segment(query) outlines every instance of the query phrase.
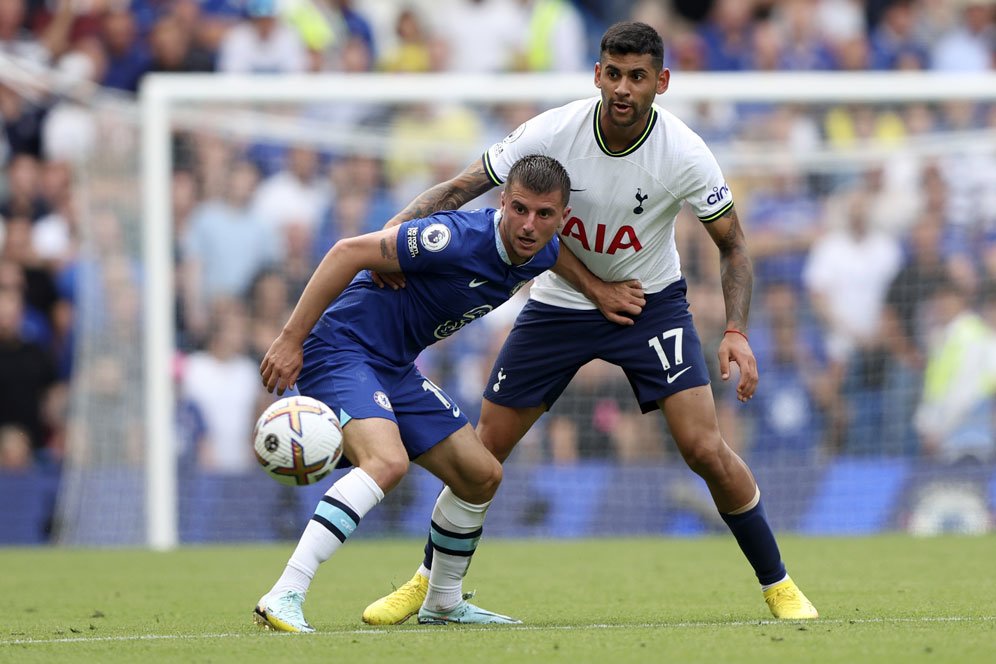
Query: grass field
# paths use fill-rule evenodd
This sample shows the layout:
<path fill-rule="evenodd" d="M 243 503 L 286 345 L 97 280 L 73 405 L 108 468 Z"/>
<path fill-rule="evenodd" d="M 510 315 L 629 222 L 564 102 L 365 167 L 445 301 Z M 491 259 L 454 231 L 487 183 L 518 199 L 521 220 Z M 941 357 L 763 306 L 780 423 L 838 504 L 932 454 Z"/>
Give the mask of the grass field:
<path fill-rule="evenodd" d="M 261 631 L 251 623 L 250 609 L 282 569 L 293 545 L 190 548 L 167 554 L 113 550 L 0 549 L 0 591 L 6 604 L 0 624 L 0 662 L 189 662 L 527 662 L 913 662 L 996 662 L 996 537 L 928 539 L 890 536 L 858 539 L 782 538 L 782 548 L 793 575 L 822 612 L 819 622 L 774 623 L 732 538 L 565 541 L 484 541 L 467 578 L 466 589 L 476 588 L 481 606 L 522 618 L 523 626 L 370 628 L 358 616 L 368 602 L 411 576 L 420 554 L 420 542 L 364 540 L 349 543 L 320 572 L 304 607 L 317 635 L 285 635 Z"/>

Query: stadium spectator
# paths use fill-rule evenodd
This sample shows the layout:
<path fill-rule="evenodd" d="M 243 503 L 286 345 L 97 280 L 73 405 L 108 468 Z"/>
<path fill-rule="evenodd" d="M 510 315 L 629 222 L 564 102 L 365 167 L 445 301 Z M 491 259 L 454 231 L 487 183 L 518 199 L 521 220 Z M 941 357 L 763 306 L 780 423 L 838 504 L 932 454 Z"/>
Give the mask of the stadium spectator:
<path fill-rule="evenodd" d="M 15 217 L 24 217 L 33 222 L 52 211 L 41 192 L 41 161 L 37 156 L 22 152 L 13 156 L 6 165 L 6 191 L 0 194 L 0 216 L 9 219 Z"/>
<path fill-rule="evenodd" d="M 526 18 L 525 35 L 520 54 L 521 68 L 527 71 L 540 72 L 582 72 L 589 70 L 590 64 L 586 48 L 587 40 L 583 19 L 577 8 L 568 0 L 517 0 Z"/>
<path fill-rule="evenodd" d="M 272 340 L 279 334 L 282 323 L 289 316 L 293 303 L 289 291 L 287 280 L 283 272 L 274 268 L 262 270 L 257 274 L 251 285 L 248 298 L 249 330 L 248 348 L 247 353 L 257 365 L 262 359 Z"/>
<path fill-rule="evenodd" d="M 916 426 L 922 437 L 924 455 L 945 463 L 956 463 L 967 460 L 983 463 L 996 459 L 996 429 L 993 416 L 996 392 L 996 327 L 996 288 L 990 283 L 982 291 L 982 308 L 987 313 L 984 317 L 972 309 L 969 294 L 951 281 L 939 284 L 930 297 L 930 341 L 923 387 L 923 395 L 915 417 Z"/>
<path fill-rule="evenodd" d="M 33 34 L 27 26 L 27 12 L 28 6 L 26 0 L 0 0 L 0 54 L 6 54 L 43 64 L 48 64 L 64 50 L 67 45 L 74 18 L 73 0 L 56 0 L 55 11 L 40 37 Z"/>
<path fill-rule="evenodd" d="M 22 427 L 30 438 L 32 450 L 37 456 L 46 444 L 46 433 L 43 425 L 41 407 L 47 392 L 55 382 L 55 370 L 50 356 L 42 346 L 27 339 L 22 334 L 25 306 L 24 295 L 13 288 L 2 288 L 0 292 L 0 368 L 0 426 L 13 424 Z"/>
<path fill-rule="evenodd" d="M 948 261 L 943 248 L 943 222 L 936 211 L 923 211 L 910 231 L 908 246 L 903 265 L 889 286 L 883 311 L 882 335 L 888 355 L 885 365 L 882 450 L 889 454 L 913 454 L 918 450 L 917 435 L 913 425 L 914 414 L 920 398 L 922 377 L 926 364 L 927 342 L 927 306 L 935 290 L 950 282 Z"/>
<path fill-rule="evenodd" d="M 278 263 L 283 256 L 282 237 L 274 228 L 252 214 L 249 203 L 258 179 L 256 169 L 247 162 L 241 161 L 231 166 L 225 197 L 208 199 L 198 205 L 191 214 L 188 231 L 182 239 L 182 254 L 185 316 L 193 341 L 204 338 L 210 326 L 209 312 L 212 300 L 220 296 L 234 297 L 247 293 L 253 279 L 259 271 L 270 265 Z"/>
<path fill-rule="evenodd" d="M 386 72 L 399 73 L 422 73 L 431 71 L 432 66 L 430 37 L 422 17 L 413 7 L 404 7 L 396 16 L 394 29 L 397 43 L 383 51 L 378 63 L 378 69 Z"/>
<path fill-rule="evenodd" d="M 6 85 L 0 84 L 0 126 L 3 132 L 0 144 L 0 163 L 5 163 L 13 156 L 24 154 L 35 157 L 41 156 L 41 126 L 48 110 L 47 106 L 26 99 Z"/>
<path fill-rule="evenodd" d="M 205 429 L 197 455 L 199 466 L 204 470 L 223 473 L 237 473 L 249 470 L 255 464 L 250 444 L 252 427 L 265 399 L 258 378 L 258 365 L 248 354 L 248 319 L 243 305 L 234 299 L 218 298 L 211 303 L 210 330 L 205 349 L 191 353 L 184 361 L 180 395 L 191 402 L 203 416 Z"/>
<path fill-rule="evenodd" d="M 835 50 L 839 51 L 841 44 L 864 35 L 857 34 L 831 45 L 824 39 L 818 23 L 819 14 L 815 10 L 815 3 L 811 0 L 784 0 L 776 6 L 772 16 L 784 40 L 784 45 L 780 53 L 779 64 L 781 70 L 829 70 L 835 68 L 838 63 L 834 55 Z"/>
<path fill-rule="evenodd" d="M 955 5 L 961 10 L 956 26 L 941 36 L 933 45 L 931 55 L 931 68 L 938 71 L 961 72 L 983 72 L 990 71 L 995 67 L 993 41 L 996 30 L 996 18 L 993 0 L 956 0 Z"/>
<path fill-rule="evenodd" d="M 751 20 L 751 3 L 740 0 L 715 0 L 708 19 L 698 27 L 705 48 L 707 69 L 714 71 L 737 71 L 748 69 L 751 55 L 752 34 L 754 27 Z"/>
<path fill-rule="evenodd" d="M 751 340 L 759 365 L 765 370 L 765 388 L 758 391 L 747 409 L 743 409 L 743 416 L 750 434 L 744 453 L 750 460 L 767 465 L 807 465 L 816 462 L 826 451 L 824 408 L 832 402 L 834 386 L 826 369 L 826 358 L 818 329 L 799 311 L 804 307 L 797 282 L 789 280 L 760 282 L 760 306 L 751 326 Z"/>
<path fill-rule="evenodd" d="M 0 261 L 16 264 L 22 276 L 23 291 L 28 312 L 32 339 L 44 345 L 48 344 L 51 340 L 52 329 L 51 325 L 53 310 L 57 303 L 59 296 L 53 275 L 46 264 L 41 260 L 33 246 L 33 224 L 25 217 L 15 216 L 7 219 L 4 223 L 4 236 L 2 248 L 0 248 Z"/>
<path fill-rule="evenodd" d="M 302 224 L 312 235 L 317 226 L 324 203 L 327 197 L 326 185 L 320 173 L 319 155 L 313 148 L 301 145 L 287 147 L 280 170 L 264 179 L 252 195 L 250 212 L 255 218 L 280 233 L 290 224 Z"/>
<path fill-rule="evenodd" d="M 98 120 L 93 109 L 67 96 L 54 99 L 43 120 L 41 137 L 42 141 L 42 154 L 45 159 L 81 163 L 92 157 L 97 148 Z M 80 89 L 85 91 L 89 86 L 99 84 L 104 77 L 107 63 L 107 55 L 102 44 L 95 38 L 85 38 L 76 42 L 72 48 L 59 59 L 57 69 L 66 79 L 70 90 Z"/>
<path fill-rule="evenodd" d="M 605 459 L 631 464 L 661 461 L 665 456 L 665 448 L 654 419 L 644 418 L 632 398 L 632 389 L 619 367 L 596 360 L 582 366 L 546 418 L 547 461 L 560 465 L 572 465 L 584 460 Z"/>
<path fill-rule="evenodd" d="M 150 72 L 159 73 L 209 72 L 214 69 L 213 55 L 193 42 L 192 35 L 185 30 L 181 20 L 174 15 L 166 15 L 155 22 L 148 38 L 151 52 Z"/>
<path fill-rule="evenodd" d="M 748 202 L 749 229 L 756 281 L 759 287 L 769 283 L 786 282 L 801 293 L 803 289 L 802 279 L 803 267 L 813 243 L 824 232 L 822 208 L 808 190 L 801 167 L 795 162 L 784 162 L 770 167 L 761 178 L 761 185 L 752 192 Z"/>
<path fill-rule="evenodd" d="M 30 435 L 22 426 L 15 424 L 1 424 L 0 429 L 0 472 L 6 473 L 15 472 L 25 472 L 35 467 L 35 462 Z"/>
<path fill-rule="evenodd" d="M 444 68 L 449 71 L 464 73 L 493 73 L 512 70 L 522 49 L 524 17 L 516 0 L 451 0 L 444 11 L 438 12 L 435 32 L 448 42 L 448 58 Z M 482 48 L 481 44 L 487 44 L 487 48 Z"/>
<path fill-rule="evenodd" d="M 914 0 L 893 0 L 885 9 L 880 21 L 870 35 L 870 68 L 882 70 L 911 68 L 911 60 L 919 64 L 919 69 L 925 69 L 929 63 L 929 52 L 917 29 Z"/>
<path fill-rule="evenodd" d="M 803 279 L 817 317 L 823 327 L 830 370 L 839 388 L 847 421 L 841 445 L 849 451 L 862 452 L 876 451 L 882 436 L 881 406 L 884 356 L 881 321 L 886 292 L 900 266 L 901 250 L 897 240 L 873 228 L 869 219 L 867 195 L 861 190 L 845 193 L 842 228 L 832 228 L 814 242 L 803 271 Z"/>
<path fill-rule="evenodd" d="M 152 61 L 147 43 L 139 36 L 134 17 L 127 9 L 112 9 L 103 16 L 100 35 L 106 54 L 106 66 L 102 80 L 102 85 L 134 93 L 137 92 L 140 80 L 151 69 Z"/>
<path fill-rule="evenodd" d="M 219 45 L 217 68 L 219 72 L 264 74 L 287 73 L 301 73 L 309 68 L 308 52 L 298 33 L 278 15 L 277 0 L 247 0 L 245 12 L 248 18 L 229 29 Z"/>

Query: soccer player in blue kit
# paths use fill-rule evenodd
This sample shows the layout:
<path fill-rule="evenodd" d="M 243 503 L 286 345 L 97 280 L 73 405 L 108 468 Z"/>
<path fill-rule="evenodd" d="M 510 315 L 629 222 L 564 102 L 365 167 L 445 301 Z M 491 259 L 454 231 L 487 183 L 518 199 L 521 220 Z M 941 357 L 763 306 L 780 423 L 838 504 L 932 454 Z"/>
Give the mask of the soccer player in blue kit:
<path fill-rule="evenodd" d="M 255 607 L 256 622 L 284 632 L 312 632 L 301 607 L 318 565 L 328 559 L 355 529 L 361 520 L 406 474 L 411 459 L 446 483 L 431 518 L 435 561 L 419 618 L 422 623 L 510 623 L 519 621 L 469 604 L 462 596 L 462 580 L 480 538 L 485 512 L 501 480 L 502 466 L 482 444 L 457 404 L 438 386 L 420 374 L 414 363 L 421 350 L 490 312 L 537 275 L 553 267 L 569 275 L 580 265 L 568 252 L 561 254 L 556 233 L 569 211 L 570 181 L 565 169 L 553 158 L 534 155 L 518 159 L 508 174 L 499 209 L 444 212 L 336 243 L 315 270 L 287 323 L 262 360 L 260 370 L 265 387 L 280 394 L 295 384 L 300 393 L 323 401 L 336 412 L 343 427 L 344 456 L 355 468 L 333 484 L 317 507 L 281 577 Z M 375 287 L 368 270 L 405 273 L 408 288 L 397 291 Z M 597 284 L 604 292 L 633 291 L 633 284 Z M 587 272 L 577 283 L 595 280 Z"/>
<path fill-rule="evenodd" d="M 746 334 L 752 283 L 752 267 L 730 190 L 712 153 L 699 136 L 654 101 L 669 86 L 669 70 L 663 67 L 663 42 L 653 27 L 635 21 L 613 24 L 603 36 L 593 78 L 600 95 L 555 108 L 526 121 L 455 178 L 428 189 L 394 218 L 388 225 L 448 207 L 458 208 L 500 183 L 521 154 L 543 154 L 556 158 L 567 169 L 573 184 L 572 213 L 561 231 L 561 242 L 597 277 L 608 282 L 638 280 L 646 298 L 640 314 L 627 319 L 622 308 L 607 311 L 556 273 L 546 272 L 531 286 L 527 303 L 498 355 L 485 391 L 477 433 L 484 444 L 502 462 L 535 421 L 554 403 L 580 367 L 596 357 L 622 367 L 644 412 L 661 411 L 687 465 L 705 480 L 717 508 L 755 572 L 771 614 L 784 620 L 817 618 L 817 610 L 788 575 L 762 505 L 760 491 L 749 468 L 721 437 L 703 351 L 688 308 L 674 235 L 675 217 L 683 204 L 689 206 L 719 249 L 727 324 L 718 352 L 722 380 L 730 379 L 730 363 L 739 365 L 738 400 L 748 402 L 757 387 L 758 371 Z M 417 612 L 435 564 L 433 547 L 427 545 L 423 562 L 412 579 L 365 609 L 362 620 L 372 624 L 397 624 Z M 398 288 L 403 282 L 390 275 L 377 275 L 377 281 Z"/>

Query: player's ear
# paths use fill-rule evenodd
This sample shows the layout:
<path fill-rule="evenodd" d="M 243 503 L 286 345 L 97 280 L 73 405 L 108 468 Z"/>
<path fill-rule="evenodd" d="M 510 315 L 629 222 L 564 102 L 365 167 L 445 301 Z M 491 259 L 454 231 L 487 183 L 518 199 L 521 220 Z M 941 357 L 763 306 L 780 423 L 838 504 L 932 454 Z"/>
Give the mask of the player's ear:
<path fill-rule="evenodd" d="M 656 89 L 657 94 L 663 94 L 667 90 L 669 83 L 669 79 L 670 73 L 668 68 L 662 68 L 658 76 L 657 84 Z"/>
<path fill-rule="evenodd" d="M 567 220 L 569 216 L 571 211 L 571 207 L 567 205 L 564 209 L 562 220 L 562 223 Z"/>
<path fill-rule="evenodd" d="M 594 72 L 594 81 L 596 88 L 601 88 L 600 84 L 601 66 L 600 62 L 596 62 Z"/>
<path fill-rule="evenodd" d="M 499 208 L 503 211 L 504 211 L 505 205 L 505 196 L 506 190 L 502 189 L 500 193 L 499 200 Z"/>

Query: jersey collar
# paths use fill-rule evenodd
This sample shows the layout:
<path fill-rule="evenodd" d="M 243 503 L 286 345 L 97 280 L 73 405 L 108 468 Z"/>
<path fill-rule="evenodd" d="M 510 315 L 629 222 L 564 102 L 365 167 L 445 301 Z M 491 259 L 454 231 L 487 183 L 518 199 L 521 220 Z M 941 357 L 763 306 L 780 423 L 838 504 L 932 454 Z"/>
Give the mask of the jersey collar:
<path fill-rule="evenodd" d="M 529 264 L 535 258 L 535 254 L 525 262 L 519 265 L 513 264 L 501 238 L 499 230 L 499 226 L 502 214 L 500 209 L 496 209 L 493 220 L 496 246 L 497 251 L 501 259 L 509 266 L 513 268 L 519 268 Z"/>
<path fill-rule="evenodd" d="M 602 101 L 600 98 L 596 105 L 594 115 L 593 126 L 596 143 L 604 154 L 611 157 L 621 157 L 630 154 L 636 150 L 646 142 L 656 124 L 658 116 L 656 109 L 652 106 L 649 120 L 645 129 L 631 144 L 620 151 L 615 152 L 610 150 L 605 142 L 601 131 L 599 119 L 602 106 Z"/>

